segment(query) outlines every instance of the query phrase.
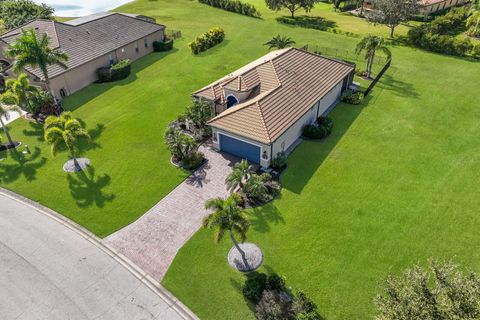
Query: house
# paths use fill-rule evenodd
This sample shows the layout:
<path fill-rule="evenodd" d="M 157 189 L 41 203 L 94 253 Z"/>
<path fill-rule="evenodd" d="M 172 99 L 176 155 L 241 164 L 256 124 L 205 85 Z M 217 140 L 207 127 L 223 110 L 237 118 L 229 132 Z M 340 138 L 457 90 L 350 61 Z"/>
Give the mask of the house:
<path fill-rule="evenodd" d="M 66 52 L 69 57 L 67 64 L 67 69 L 53 65 L 48 68 L 48 72 L 52 94 L 58 98 L 62 98 L 89 85 L 97 80 L 97 69 L 112 64 L 121 59 L 129 59 L 133 61 L 153 51 L 153 41 L 164 41 L 165 26 L 155 23 L 154 19 L 140 15 L 117 13 L 101 13 L 64 22 L 60 22 L 48 20 L 35 20 L 26 24 L 20 28 L 14 29 L 0 36 L 0 60 L 5 60 L 11 63 L 3 54 L 6 47 L 17 39 L 23 30 L 34 29 L 38 35 L 47 33 L 52 48 L 58 48 Z M 26 72 L 31 75 L 32 84 L 43 86 L 45 80 L 41 71 L 37 68 L 26 67 Z M 12 76 L 12 71 L 7 69 L 7 75 Z"/>
<path fill-rule="evenodd" d="M 263 167 L 269 167 L 272 158 L 294 146 L 301 136 L 303 127 L 314 122 L 319 116 L 327 114 L 336 104 L 344 91 L 352 84 L 355 65 L 325 57 L 299 49 L 288 48 L 272 52 L 194 93 L 193 97 L 213 102 L 216 115 L 209 123 L 213 132 L 213 142 L 215 148 L 259 164 Z"/>
<path fill-rule="evenodd" d="M 455 6 L 459 6 L 464 4 L 468 2 L 468 0 L 417 0 L 418 8 L 418 14 L 423 15 L 427 15 L 434 14 L 438 12 Z M 363 7 L 368 10 L 369 9 L 375 10 L 375 0 L 365 0 L 363 3 Z"/>

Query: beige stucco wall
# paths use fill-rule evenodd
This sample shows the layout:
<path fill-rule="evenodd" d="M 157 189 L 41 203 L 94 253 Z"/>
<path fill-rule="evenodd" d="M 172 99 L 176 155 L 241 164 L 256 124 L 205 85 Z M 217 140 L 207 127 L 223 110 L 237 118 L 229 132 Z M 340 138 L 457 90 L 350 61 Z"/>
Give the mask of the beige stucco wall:
<path fill-rule="evenodd" d="M 112 52 L 89 62 L 78 67 L 70 70 L 54 78 L 50 79 L 52 91 L 56 97 L 60 97 L 60 91 L 63 87 L 68 95 L 69 95 L 89 85 L 97 80 L 97 76 L 96 72 L 98 68 L 110 65 L 110 55 L 112 55 L 115 61 L 126 59 L 134 61 L 152 52 L 153 52 L 153 41 L 163 40 L 164 34 L 163 30 L 161 30 L 148 36 L 116 50 Z M 148 47 L 146 48 L 144 44 L 144 39 L 147 39 Z M 138 52 L 136 52 L 136 45 L 138 42 Z"/>
<path fill-rule="evenodd" d="M 425 15 L 429 14 L 434 13 L 441 10 L 455 6 L 463 4 L 467 1 L 465 0 L 448 0 L 435 4 L 427 6 L 421 6 L 419 10 L 419 13 Z"/>

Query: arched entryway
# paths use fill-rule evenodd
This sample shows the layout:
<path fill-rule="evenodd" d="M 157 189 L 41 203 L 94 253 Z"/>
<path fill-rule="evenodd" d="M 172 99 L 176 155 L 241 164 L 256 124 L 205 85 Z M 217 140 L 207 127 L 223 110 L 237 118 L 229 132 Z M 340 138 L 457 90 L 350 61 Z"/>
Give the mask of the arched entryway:
<path fill-rule="evenodd" d="M 233 95 L 229 95 L 227 98 L 227 108 L 229 108 L 233 106 L 238 103 L 238 99 L 234 96 Z"/>

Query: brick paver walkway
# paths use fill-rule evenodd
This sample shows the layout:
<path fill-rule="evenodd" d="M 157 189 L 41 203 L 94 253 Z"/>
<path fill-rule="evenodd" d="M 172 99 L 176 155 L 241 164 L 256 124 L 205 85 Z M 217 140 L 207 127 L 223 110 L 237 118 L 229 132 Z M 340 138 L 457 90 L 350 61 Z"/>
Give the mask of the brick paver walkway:
<path fill-rule="evenodd" d="M 207 147 L 202 146 L 200 151 L 204 153 L 208 161 L 204 167 L 198 170 L 135 222 L 111 235 L 104 240 L 139 266 L 152 277 L 161 280 L 166 272 L 178 251 L 201 226 L 202 218 L 209 213 L 203 208 L 206 200 L 217 197 L 225 197 L 229 195 L 224 182 L 226 177 L 230 172 L 233 165 L 238 159 L 221 154 Z"/>

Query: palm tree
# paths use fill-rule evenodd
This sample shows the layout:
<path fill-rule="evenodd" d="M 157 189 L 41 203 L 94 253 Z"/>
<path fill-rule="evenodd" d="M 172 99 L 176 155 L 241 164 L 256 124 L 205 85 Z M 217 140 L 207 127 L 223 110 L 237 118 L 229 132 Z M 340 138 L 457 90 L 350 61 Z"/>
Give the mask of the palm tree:
<path fill-rule="evenodd" d="M 8 92 L 0 95 L 0 123 L 6 136 L 9 143 L 8 146 L 12 147 L 16 145 L 15 144 L 12 139 L 10 135 L 7 127 L 4 122 L 2 118 L 9 120 L 10 116 L 10 112 L 16 112 L 20 114 L 21 112 L 20 108 L 16 105 L 17 101 L 15 96 Z"/>
<path fill-rule="evenodd" d="M 274 37 L 269 41 L 264 44 L 269 46 L 269 50 L 274 49 L 281 49 L 289 47 L 296 43 L 296 42 L 289 37 L 278 35 Z"/>
<path fill-rule="evenodd" d="M 246 184 L 245 183 L 244 192 L 248 199 L 261 200 L 265 198 L 268 194 L 268 189 L 265 184 L 267 181 L 271 180 L 270 174 L 262 175 L 253 174 Z"/>
<path fill-rule="evenodd" d="M 470 35 L 475 37 L 480 35 L 480 0 L 473 0 L 470 6 L 469 14 L 469 18 L 467 19 L 466 26 L 469 30 L 468 31 L 469 35 Z"/>
<path fill-rule="evenodd" d="M 25 73 L 21 73 L 17 79 L 8 79 L 5 85 L 6 89 L 16 96 L 20 107 L 25 109 L 30 112 L 32 111 L 31 109 L 30 98 L 33 93 L 37 92 L 37 89 L 33 86 L 30 85 L 30 82 L 28 77 Z"/>
<path fill-rule="evenodd" d="M 68 149 L 76 167 L 80 172 L 81 168 L 76 158 L 75 146 L 80 138 L 90 139 L 89 135 L 78 120 L 73 118 L 71 112 L 65 112 L 60 116 L 49 116 L 45 121 L 44 129 L 45 128 L 44 138 L 51 146 L 52 154 L 55 156 L 58 151 L 65 147 Z"/>
<path fill-rule="evenodd" d="M 48 67 L 51 65 L 57 65 L 63 68 L 67 69 L 66 61 L 68 61 L 68 55 L 60 49 L 51 49 L 49 46 L 49 38 L 47 34 L 43 34 L 38 38 L 35 30 L 31 29 L 22 31 L 22 33 L 5 51 L 6 56 L 14 59 L 14 68 L 15 72 L 20 73 L 27 67 L 40 69 L 44 77 L 46 88 L 50 93 L 50 81 L 48 73 Z"/>
<path fill-rule="evenodd" d="M 367 35 L 357 44 L 355 51 L 358 56 L 362 51 L 365 51 L 365 58 L 367 61 L 366 71 L 367 73 L 367 78 L 371 77 L 372 68 L 375 56 L 377 49 L 385 53 L 390 60 L 391 56 L 391 51 L 385 46 L 385 42 L 384 37 L 371 35 Z"/>
<path fill-rule="evenodd" d="M 240 197 L 238 194 L 234 193 L 229 197 L 225 199 L 219 198 L 208 200 L 205 205 L 205 208 L 214 210 L 214 212 L 204 218 L 203 223 L 203 227 L 215 230 L 214 231 L 214 240 L 217 244 L 221 240 L 226 232 L 228 232 L 233 243 L 242 256 L 243 261 L 247 267 L 248 265 L 244 252 L 240 247 L 235 237 L 235 235 L 239 237 L 241 242 L 245 241 L 247 232 L 250 224 L 247 218 L 243 213 L 239 205 Z"/>
<path fill-rule="evenodd" d="M 241 192 L 250 178 L 253 170 L 253 167 L 249 164 L 247 160 L 244 159 L 240 162 L 235 164 L 233 169 L 231 173 L 226 177 L 225 182 L 229 190 L 233 191 L 239 188 Z"/>

